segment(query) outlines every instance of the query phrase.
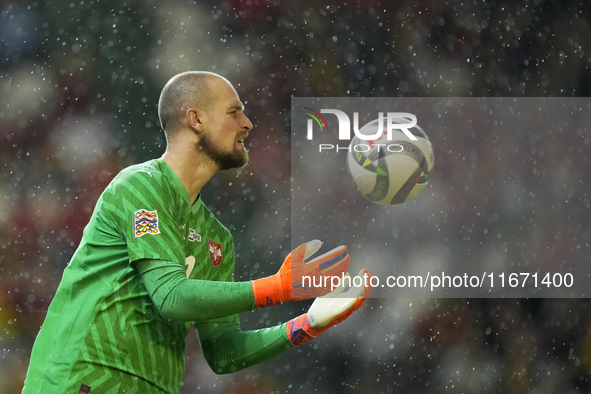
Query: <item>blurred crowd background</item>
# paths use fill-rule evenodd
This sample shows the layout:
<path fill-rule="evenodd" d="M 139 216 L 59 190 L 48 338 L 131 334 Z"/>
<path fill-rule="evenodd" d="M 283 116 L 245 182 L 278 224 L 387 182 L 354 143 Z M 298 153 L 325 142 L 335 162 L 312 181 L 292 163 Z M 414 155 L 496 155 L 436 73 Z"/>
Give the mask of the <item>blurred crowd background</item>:
<path fill-rule="evenodd" d="M 79 241 L 99 194 L 121 168 L 162 155 L 164 139 L 157 120 L 157 101 L 162 86 L 176 73 L 188 70 L 208 70 L 222 74 L 235 84 L 255 128 L 248 140 L 252 161 L 245 169 L 218 174 L 203 191 L 203 199 L 234 235 L 237 249 L 236 280 L 247 280 L 275 273 L 290 248 L 290 106 L 292 96 L 497 97 L 589 97 L 591 86 L 591 3 L 584 1 L 389 1 L 367 0 L 286 2 L 266 0 L 194 1 L 118 0 L 0 0 L 0 393 L 20 393 L 33 343 L 64 269 Z M 181 393 L 301 393 L 591 393 L 591 303 L 585 299 L 369 299 L 362 310 L 315 341 L 239 373 L 222 376 L 213 374 L 202 358 L 194 333 L 187 338 L 187 370 Z M 400 223 L 414 219 L 408 239 L 395 236 L 408 229 L 396 223 L 387 247 L 400 261 L 420 261 L 421 242 L 441 236 L 450 252 L 465 260 L 482 258 L 470 246 L 479 242 L 490 254 L 499 253 L 516 261 L 543 253 L 546 259 L 577 259 L 579 264 L 589 264 L 589 125 L 581 125 L 539 145 L 546 135 L 523 133 L 516 148 L 503 151 L 517 167 L 518 181 L 502 183 L 498 167 L 493 170 L 478 160 L 502 167 L 497 159 L 503 145 L 491 150 L 485 135 L 454 135 L 453 130 L 433 132 L 436 161 L 433 182 L 414 205 L 404 208 Z M 242 314 L 244 329 L 278 324 L 305 311 L 309 303 L 303 302 Z M 438 207 L 444 234 L 432 217 L 410 212 L 421 203 Z M 465 190 L 464 183 L 478 178 L 486 188 Z M 492 234 L 510 234 L 500 241 L 476 231 L 485 228 Z M 545 210 L 532 209 L 541 200 Z M 493 199 L 482 190 L 493 190 Z"/>

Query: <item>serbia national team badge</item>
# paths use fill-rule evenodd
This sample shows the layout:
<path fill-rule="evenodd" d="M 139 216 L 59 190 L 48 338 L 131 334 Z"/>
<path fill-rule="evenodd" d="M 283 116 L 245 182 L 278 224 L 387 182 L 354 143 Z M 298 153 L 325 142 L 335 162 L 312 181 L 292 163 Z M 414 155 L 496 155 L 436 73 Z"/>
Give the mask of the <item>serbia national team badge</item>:
<path fill-rule="evenodd" d="M 223 258 L 223 254 L 222 245 L 208 238 L 209 257 L 213 265 L 217 267 L 221 264 Z"/>
<path fill-rule="evenodd" d="M 161 234 L 158 226 L 158 219 L 157 210 L 151 211 L 141 209 L 133 213 L 134 238 L 137 238 L 147 234 L 153 234 L 151 235 Z"/>

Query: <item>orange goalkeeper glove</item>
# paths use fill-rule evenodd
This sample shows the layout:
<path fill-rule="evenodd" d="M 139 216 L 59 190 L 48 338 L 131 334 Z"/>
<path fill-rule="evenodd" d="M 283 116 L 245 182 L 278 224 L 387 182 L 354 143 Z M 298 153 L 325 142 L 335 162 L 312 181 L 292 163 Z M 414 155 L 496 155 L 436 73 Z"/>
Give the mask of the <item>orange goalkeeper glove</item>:
<path fill-rule="evenodd" d="M 347 278 L 351 279 L 348 274 L 342 281 L 339 287 L 331 293 L 322 297 L 317 298 L 312 304 L 307 313 L 289 321 L 286 328 L 289 341 L 293 346 L 298 346 L 312 339 L 325 332 L 328 328 L 340 323 L 345 320 L 364 303 L 371 290 L 371 276 L 367 270 L 362 270 L 358 276 L 362 278 L 364 286 L 356 287 L 352 286 L 345 292 L 342 291 L 347 287 Z"/>
<path fill-rule="evenodd" d="M 278 273 L 272 276 L 252 281 L 252 288 L 257 308 L 272 306 L 285 302 L 318 297 L 329 293 L 331 289 L 331 277 L 343 277 L 347 270 L 350 260 L 346 246 L 340 246 L 308 262 L 303 261 L 310 257 L 320 249 L 322 242 L 318 240 L 313 240 L 299 246 L 288 255 Z"/>

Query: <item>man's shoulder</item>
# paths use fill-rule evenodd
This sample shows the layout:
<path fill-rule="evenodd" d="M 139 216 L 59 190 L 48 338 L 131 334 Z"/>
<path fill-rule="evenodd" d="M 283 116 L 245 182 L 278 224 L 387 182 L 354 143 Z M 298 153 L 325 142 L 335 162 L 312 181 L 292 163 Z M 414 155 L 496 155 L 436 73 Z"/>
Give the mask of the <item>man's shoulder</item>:
<path fill-rule="evenodd" d="M 139 179 L 152 179 L 155 181 L 159 181 L 163 179 L 164 173 L 160 162 L 158 159 L 154 159 L 141 163 L 132 165 L 121 170 L 115 179 L 119 182 L 133 182 Z"/>
<path fill-rule="evenodd" d="M 170 182 L 158 159 L 154 159 L 146 162 L 129 166 L 120 171 L 105 190 L 103 197 L 112 200 L 141 198 L 152 195 L 158 195 L 162 198 L 168 198 L 172 189 Z"/>

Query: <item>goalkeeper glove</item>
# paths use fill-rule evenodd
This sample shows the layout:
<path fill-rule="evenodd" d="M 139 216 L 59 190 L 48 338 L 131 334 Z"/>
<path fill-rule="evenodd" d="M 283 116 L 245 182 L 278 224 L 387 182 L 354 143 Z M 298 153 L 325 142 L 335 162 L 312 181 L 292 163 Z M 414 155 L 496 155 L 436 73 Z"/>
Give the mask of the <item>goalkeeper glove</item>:
<path fill-rule="evenodd" d="M 346 273 L 350 260 L 346 246 L 340 246 L 308 262 L 304 262 L 321 248 L 322 242 L 318 240 L 313 240 L 299 246 L 288 255 L 278 273 L 272 276 L 252 281 L 252 288 L 257 308 L 272 306 L 287 301 L 292 301 L 312 298 L 324 295 L 330 292 L 330 278 L 334 276 L 342 277 Z M 308 277 L 309 286 L 305 286 L 302 280 L 304 276 Z"/>
<path fill-rule="evenodd" d="M 290 343 L 294 346 L 298 346 L 305 343 L 323 333 L 330 327 L 340 323 L 345 320 L 364 303 L 371 290 L 370 280 L 371 276 L 367 270 L 362 270 L 358 275 L 363 278 L 364 287 L 351 287 L 344 293 L 346 278 L 350 279 L 349 274 L 343 279 L 341 285 L 331 293 L 325 296 L 317 298 L 312 304 L 307 313 L 289 321 L 287 325 L 287 335 Z"/>

